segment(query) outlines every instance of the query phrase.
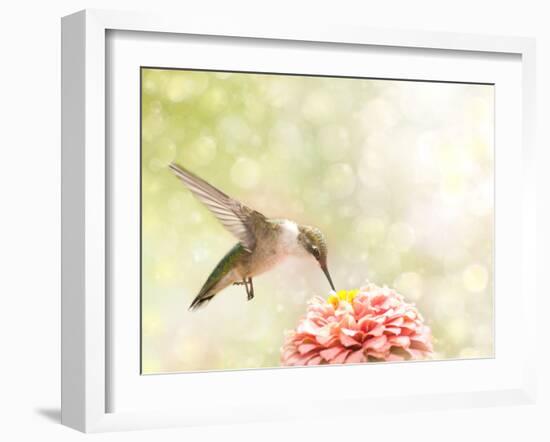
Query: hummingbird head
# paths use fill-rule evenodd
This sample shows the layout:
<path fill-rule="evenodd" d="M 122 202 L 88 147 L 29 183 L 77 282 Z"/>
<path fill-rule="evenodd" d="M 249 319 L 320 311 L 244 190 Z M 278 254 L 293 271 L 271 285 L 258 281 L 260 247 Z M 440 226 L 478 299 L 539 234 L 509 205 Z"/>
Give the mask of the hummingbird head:
<path fill-rule="evenodd" d="M 299 226 L 299 230 L 298 241 L 308 254 L 309 254 L 317 261 L 327 278 L 332 289 L 332 290 L 336 290 L 332 281 L 327 264 L 327 245 L 324 236 L 321 231 L 317 228 L 309 226 Z"/>

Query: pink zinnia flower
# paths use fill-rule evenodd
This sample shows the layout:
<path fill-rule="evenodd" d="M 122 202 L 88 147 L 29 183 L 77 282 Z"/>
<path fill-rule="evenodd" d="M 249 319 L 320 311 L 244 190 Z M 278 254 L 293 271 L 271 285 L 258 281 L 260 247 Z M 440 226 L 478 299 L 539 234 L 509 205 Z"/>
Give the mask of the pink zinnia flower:
<path fill-rule="evenodd" d="M 343 290 L 329 296 L 327 300 L 317 297 L 309 301 L 306 315 L 300 319 L 297 329 L 287 333 L 281 352 L 281 364 L 287 366 L 356 363 L 375 361 L 396 361 L 428 358 L 432 353 L 431 332 L 414 305 L 407 303 L 401 295 L 389 288 L 369 284 L 359 290 L 347 291 Z"/>

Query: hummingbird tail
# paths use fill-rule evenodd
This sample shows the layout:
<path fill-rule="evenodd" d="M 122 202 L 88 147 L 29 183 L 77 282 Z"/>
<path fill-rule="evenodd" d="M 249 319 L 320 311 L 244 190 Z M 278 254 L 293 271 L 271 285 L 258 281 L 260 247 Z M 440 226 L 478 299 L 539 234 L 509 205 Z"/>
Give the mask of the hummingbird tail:
<path fill-rule="evenodd" d="M 209 301 L 221 291 L 235 282 L 243 279 L 232 270 L 236 262 L 242 257 L 242 255 L 247 253 L 241 244 L 237 243 L 221 260 L 214 269 L 191 304 L 189 308 L 190 311 L 194 311 L 202 307 L 207 305 Z"/>

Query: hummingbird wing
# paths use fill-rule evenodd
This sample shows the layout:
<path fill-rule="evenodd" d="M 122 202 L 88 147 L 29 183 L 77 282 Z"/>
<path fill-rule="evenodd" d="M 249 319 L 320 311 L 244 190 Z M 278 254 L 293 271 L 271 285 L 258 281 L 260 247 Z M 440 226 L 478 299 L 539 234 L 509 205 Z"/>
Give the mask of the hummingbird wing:
<path fill-rule="evenodd" d="M 259 224 L 266 222 L 266 218 L 260 213 L 247 207 L 238 201 L 230 197 L 221 191 L 182 167 L 172 162 L 169 166 L 172 171 L 217 218 L 227 230 L 237 237 L 240 242 L 247 251 L 251 252 L 254 248 L 256 244 L 256 237 L 255 232 Z"/>

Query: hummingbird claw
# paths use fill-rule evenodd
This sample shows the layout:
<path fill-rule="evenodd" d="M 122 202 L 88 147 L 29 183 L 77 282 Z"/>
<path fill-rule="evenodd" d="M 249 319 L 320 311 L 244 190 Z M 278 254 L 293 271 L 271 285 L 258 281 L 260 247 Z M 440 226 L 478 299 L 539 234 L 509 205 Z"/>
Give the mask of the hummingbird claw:
<path fill-rule="evenodd" d="M 244 281 L 247 293 L 247 300 L 249 301 L 253 299 L 254 297 L 254 290 L 252 280 L 253 279 L 249 278 L 248 281 Z"/>

